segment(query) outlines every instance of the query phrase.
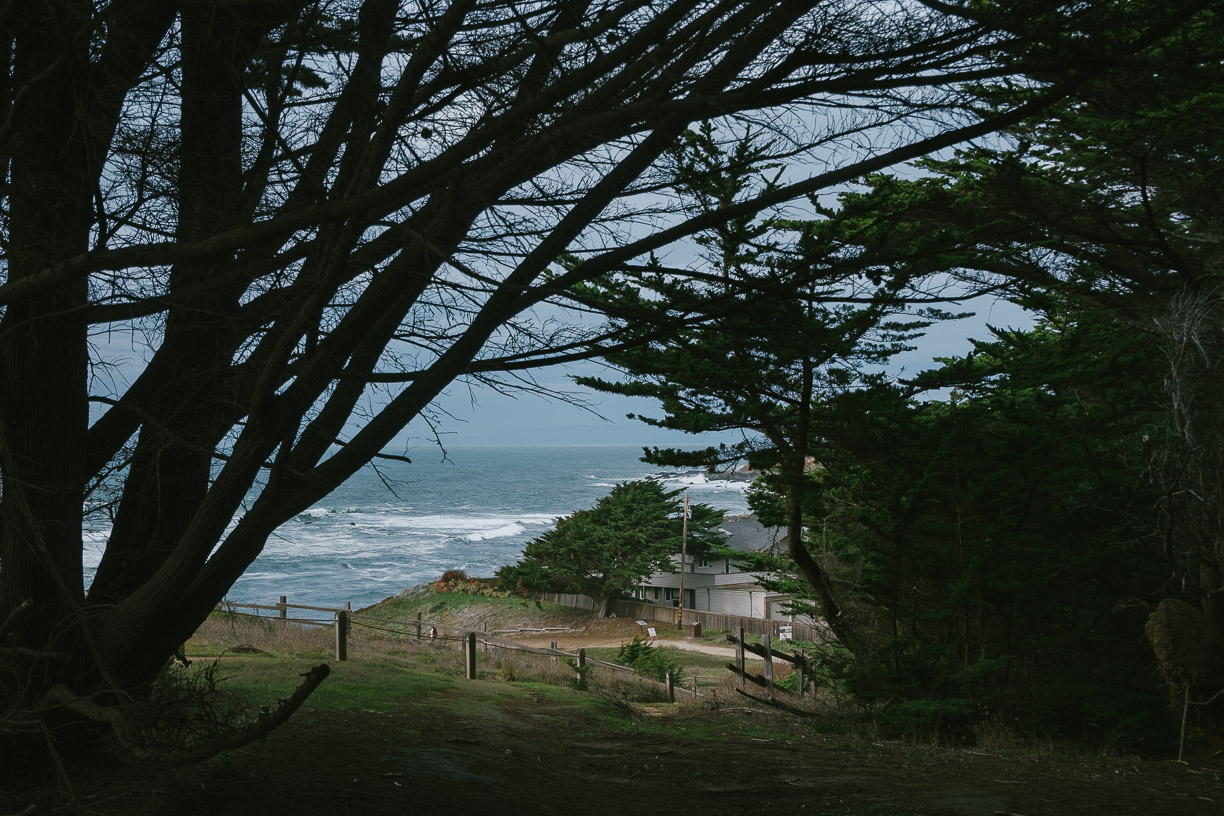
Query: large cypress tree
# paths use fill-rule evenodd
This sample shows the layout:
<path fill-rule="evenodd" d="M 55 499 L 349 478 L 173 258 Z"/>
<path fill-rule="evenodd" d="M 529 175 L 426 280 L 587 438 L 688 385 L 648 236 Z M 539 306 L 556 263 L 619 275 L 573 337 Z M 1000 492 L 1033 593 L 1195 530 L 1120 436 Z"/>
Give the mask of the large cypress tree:
<path fill-rule="evenodd" d="M 674 572 L 673 556 L 681 554 L 686 527 L 688 552 L 696 557 L 708 552 L 720 537 L 716 529 L 724 514 L 704 504 L 691 504 L 687 526 L 684 520 L 685 504 L 678 498 L 680 491 L 664 491 L 658 482 L 646 480 L 619 484 L 592 508 L 578 511 L 557 521 L 556 527 L 528 543 L 519 562 L 502 568 L 497 573 L 503 587 L 523 592 L 560 592 L 584 594 L 596 601 L 596 615 L 606 617 L 614 612 L 614 603 L 654 572 Z"/>

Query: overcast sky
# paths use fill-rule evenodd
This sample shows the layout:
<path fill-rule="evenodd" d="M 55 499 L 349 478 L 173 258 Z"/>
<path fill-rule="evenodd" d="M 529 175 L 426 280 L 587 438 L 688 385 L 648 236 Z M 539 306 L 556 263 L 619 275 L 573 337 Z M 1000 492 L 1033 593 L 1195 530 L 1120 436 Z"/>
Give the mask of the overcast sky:
<path fill-rule="evenodd" d="M 440 428 L 445 445 L 555 445 L 608 444 L 646 446 L 701 447 L 723 441 L 734 441 L 735 435 L 692 435 L 659 429 L 625 417 L 629 413 L 660 416 L 657 401 L 597 393 L 580 389 L 567 379 L 567 373 L 600 373 L 596 363 L 583 368 L 552 368 L 539 373 L 536 380 L 545 387 L 582 394 L 599 415 L 575 406 L 529 394 L 512 397 L 485 390 L 472 393 L 465 387 L 454 385 L 440 403 L 452 416 L 442 418 Z M 916 342 L 917 350 L 898 356 L 893 367 L 909 374 L 931 367 L 932 358 L 965 354 L 971 348 L 969 338 L 988 339 L 987 324 L 1005 328 L 1031 327 L 1031 318 L 1015 306 L 1003 301 L 984 300 L 967 303 L 963 308 L 947 307 L 952 311 L 978 311 L 974 318 L 934 325 L 923 339 Z M 432 444 L 432 433 L 424 423 L 414 423 L 407 432 L 407 447 L 418 448 Z"/>
<path fill-rule="evenodd" d="M 658 404 L 652 400 L 597 393 L 576 387 L 568 378 L 570 374 L 603 374 L 600 364 L 592 362 L 580 367 L 555 367 L 538 372 L 535 380 L 544 388 L 577 394 L 591 406 L 591 411 L 560 401 L 526 393 L 513 397 L 485 389 L 474 391 L 455 383 L 438 403 L 449 415 L 441 415 L 436 425 L 445 446 L 476 445 L 620 445 L 675 447 L 698 447 L 737 440 L 736 434 L 695 436 L 656 428 L 625 417 L 629 413 L 660 416 Z M 987 339 L 986 324 L 1018 328 L 1031 326 L 1031 317 L 1007 302 L 985 300 L 968 302 L 961 310 L 979 312 L 974 318 L 934 325 L 923 339 L 915 342 L 919 349 L 897 357 L 893 369 L 912 374 L 930 366 L 934 357 L 965 354 L 971 347 L 968 338 Z M 112 365 L 96 370 L 96 376 L 115 378 L 114 389 L 94 388 L 99 391 L 115 392 L 133 379 L 143 367 L 143 350 L 130 334 L 119 333 L 94 337 L 97 352 Z M 428 424 L 417 420 L 401 435 L 402 447 L 410 451 L 435 447 L 434 436 Z"/>

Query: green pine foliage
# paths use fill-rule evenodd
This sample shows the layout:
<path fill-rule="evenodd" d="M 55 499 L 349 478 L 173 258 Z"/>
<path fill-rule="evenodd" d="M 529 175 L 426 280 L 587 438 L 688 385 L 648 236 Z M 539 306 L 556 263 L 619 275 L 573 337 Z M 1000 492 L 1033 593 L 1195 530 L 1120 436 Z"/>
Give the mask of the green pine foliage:
<path fill-rule="evenodd" d="M 675 681 L 679 682 L 683 669 L 682 664 L 669 654 L 667 650 L 654 646 L 639 636 L 635 636 L 632 641 L 622 644 L 613 660 L 617 664 L 627 666 L 634 669 L 639 673 L 664 683 L 669 672 Z"/>
<path fill-rule="evenodd" d="M 1202 607 L 1207 624 L 1224 637 L 1224 561 L 1216 544 L 1224 534 L 1224 377 L 1224 305 L 1218 237 L 1224 214 L 1220 190 L 1224 17 L 1206 9 L 1174 35 L 1151 43 L 1142 58 L 1085 82 L 1051 114 L 1016 128 L 1009 138 L 921 163 L 921 178 L 871 177 L 860 192 L 845 196 L 829 228 L 843 236 L 844 253 L 869 269 L 945 273 L 974 288 L 1004 293 L 1042 318 L 1033 332 L 1000 331 L 968 355 L 903 385 L 851 395 L 831 417 L 817 481 L 830 500 L 810 514 L 809 534 L 837 565 L 863 615 L 884 612 L 890 625 L 871 634 L 856 680 L 860 694 L 880 700 L 966 700 L 1052 733 L 1120 733 L 1151 745 L 1155 716 L 1152 653 L 1142 639 L 1144 620 L 1163 595 L 1182 596 Z M 1026 91 L 1005 85 L 981 90 L 984 105 L 1014 101 Z M 921 390 L 941 388 L 952 398 L 924 404 L 911 399 Z"/>
<path fill-rule="evenodd" d="M 1224 154 L 1224 17 L 1211 7 L 1171 5 L 1136 24 L 1101 24 L 1119 44 L 1144 43 L 1141 54 L 1078 81 L 1054 109 L 1000 137 L 923 161 L 903 176 L 873 175 L 831 207 L 812 201 L 815 220 L 801 222 L 772 213 L 744 216 L 701 237 L 705 274 L 678 282 L 658 260 L 588 292 L 610 315 L 633 314 L 638 349 L 611 357 L 626 377 L 588 385 L 658 400 L 661 411 L 646 423 L 693 433 L 741 428 L 751 434 L 743 444 L 697 451 L 653 450 L 652 462 L 711 466 L 744 457 L 764 472 L 750 501 L 763 523 L 789 528 L 792 553 L 736 555 L 769 588 L 795 595 L 795 610 L 825 617 L 846 650 L 828 672 L 892 733 L 966 735 L 983 719 L 1003 721 L 1020 731 L 1154 748 L 1171 735 L 1143 622 L 1164 595 L 1180 596 L 1200 606 L 1219 643 L 1224 641 L 1224 562 L 1217 543 L 1224 538 L 1224 294 L 1219 238 L 1224 222 L 1220 156 Z M 728 145 L 709 126 L 687 134 L 674 153 L 677 194 L 693 212 L 714 213 L 776 183 L 779 169 L 775 147 L 754 134 Z M 937 304 L 943 290 L 1007 298 L 1035 313 L 1037 326 L 1023 331 L 995 328 L 967 354 L 905 381 L 873 371 L 943 313 L 921 310 Z M 976 89 L 982 110 L 1014 106 L 1043 91 L 1008 79 Z M 1020 62 L 1050 55 L 1017 53 Z"/>
<path fill-rule="evenodd" d="M 717 467 L 746 459 L 756 469 L 767 469 L 781 486 L 785 506 L 778 524 L 789 528 L 797 540 L 807 497 L 803 487 L 810 443 L 820 433 L 813 420 L 813 405 L 829 396 L 860 388 L 879 377 L 871 371 L 902 350 L 931 320 L 950 316 L 931 307 L 919 281 L 903 274 L 886 276 L 843 262 L 841 250 L 829 234 L 829 214 L 815 200 L 810 203 L 821 218 L 799 221 L 772 214 L 739 217 L 699 236 L 704 274 L 676 276 L 657 262 L 625 271 L 589 290 L 589 298 L 608 314 L 634 316 L 617 323 L 618 335 L 637 340 L 607 359 L 626 375 L 620 380 L 585 378 L 579 382 L 603 391 L 657 399 L 664 414 L 658 417 L 637 417 L 648 424 L 693 434 L 733 430 L 745 432 L 741 443 L 698 451 L 649 450 L 646 459 L 657 464 Z M 673 151 L 675 190 L 686 210 L 712 215 L 773 186 L 777 178 L 776 145 L 754 133 L 731 139 L 708 126 L 687 133 Z M 803 579 L 820 590 L 820 607 L 843 642 L 855 638 L 818 561 L 802 559 Z"/>
<path fill-rule="evenodd" d="M 1158 706 L 1147 652 L 1136 645 L 1147 612 L 1136 601 L 1161 583 L 1161 564 L 1151 558 L 1142 534 L 1152 498 L 1128 463 L 1141 454 L 1139 441 L 1157 379 L 1150 375 L 1156 361 L 1149 339 L 1088 314 L 1082 323 L 1005 334 L 928 376 L 931 385 L 959 386 L 953 401 L 917 402 L 895 388 L 853 395 L 835 406 L 817 480 L 825 494 L 824 515 L 809 518 L 810 545 L 822 548 L 848 590 L 847 605 L 863 624 L 858 673 L 850 683 L 862 697 L 879 700 L 970 700 L 976 707 L 1051 733 L 1083 737 L 1133 726 L 1136 697 L 1151 725 Z"/>
<path fill-rule="evenodd" d="M 658 482 L 646 480 L 619 484 L 594 507 L 558 520 L 555 528 L 528 543 L 519 563 L 501 568 L 497 573 L 500 588 L 525 592 L 570 592 L 588 595 L 597 601 L 599 615 L 611 614 L 612 604 L 654 571 L 674 571 L 672 556 L 680 553 L 684 534 L 684 508 L 679 491 L 665 491 Z M 700 556 L 720 537 L 716 526 L 722 522 L 722 513 L 700 503 L 690 506 L 687 551 Z"/>

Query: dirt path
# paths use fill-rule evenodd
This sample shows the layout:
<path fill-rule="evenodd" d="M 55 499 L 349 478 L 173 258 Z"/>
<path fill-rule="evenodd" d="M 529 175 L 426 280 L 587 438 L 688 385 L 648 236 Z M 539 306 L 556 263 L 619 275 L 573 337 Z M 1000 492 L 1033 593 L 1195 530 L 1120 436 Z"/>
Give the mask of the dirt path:
<path fill-rule="evenodd" d="M 533 647 L 548 648 L 554 641 L 561 650 L 573 652 L 580 648 L 617 648 L 626 642 L 622 637 L 612 638 L 606 636 L 559 632 L 543 636 L 520 636 L 512 638 L 516 642 Z M 735 647 L 721 646 L 700 641 L 677 639 L 659 639 L 651 641 L 652 645 L 735 659 Z"/>
<path fill-rule="evenodd" d="M 653 645 L 723 657 L 733 661 L 735 655 L 735 647 L 681 636 L 670 637 L 665 635 L 680 634 L 673 624 L 666 630 L 667 624 L 655 623 L 656 631 L 666 636 L 649 638 L 647 633 L 631 619 L 620 618 L 598 619 L 590 617 L 590 613 L 574 610 L 569 614 L 549 623 L 568 624 L 568 630 L 536 633 L 528 631 L 499 633 L 499 637 L 533 647 L 546 648 L 555 641 L 562 650 L 573 652 L 580 648 L 616 648 L 638 636 L 649 640 Z M 757 659 L 749 654 L 748 659 Z"/>

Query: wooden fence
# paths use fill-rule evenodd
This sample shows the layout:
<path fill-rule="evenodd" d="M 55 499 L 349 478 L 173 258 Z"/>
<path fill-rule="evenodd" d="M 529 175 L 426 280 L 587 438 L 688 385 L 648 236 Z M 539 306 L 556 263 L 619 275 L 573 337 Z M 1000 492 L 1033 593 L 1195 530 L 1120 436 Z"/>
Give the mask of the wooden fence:
<path fill-rule="evenodd" d="M 684 626 L 696 621 L 706 630 L 724 630 L 728 632 L 736 632 L 742 629 L 746 634 L 768 636 L 775 640 L 783 640 L 784 633 L 789 635 L 788 639 L 816 643 L 828 642 L 833 638 L 826 626 L 795 623 L 789 621 L 739 617 L 694 610 L 685 608 L 684 613 Z M 614 612 L 617 616 L 676 625 L 679 608 L 640 601 L 621 600 L 616 603 Z M 545 593 L 540 600 L 566 606 L 592 610 L 597 607 L 592 599 L 584 595 Z"/>
<path fill-rule="evenodd" d="M 769 635 L 762 635 L 760 644 L 747 642 L 745 629 L 740 628 L 737 635 L 729 634 L 726 638 L 736 646 L 736 659 L 734 663 L 728 663 L 726 667 L 736 674 L 736 692 L 757 701 L 808 717 L 812 713 L 785 703 L 775 695 L 775 691 L 783 691 L 788 695 L 797 694 L 801 699 L 805 694 L 810 675 L 807 656 L 798 648 L 793 654 L 777 650 L 772 643 Z M 795 688 L 793 692 L 774 683 L 774 660 L 780 660 L 791 663 L 795 669 Z M 761 657 L 763 661 L 763 675 L 759 677 L 745 671 L 745 652 L 750 652 Z M 766 689 L 767 696 L 762 698 L 747 692 L 744 685 L 749 682 Z"/>
<path fill-rule="evenodd" d="M 467 679 L 476 679 L 476 648 L 479 643 L 487 654 L 492 649 L 528 653 L 572 660 L 577 679 L 581 681 L 592 665 L 632 675 L 643 681 L 664 686 L 669 702 L 674 702 L 674 689 L 670 673 L 664 683 L 642 675 L 632 668 L 587 656 L 584 648 L 572 653 L 557 649 L 555 641 L 552 648 L 532 647 L 490 636 L 486 629 L 478 631 L 423 619 L 421 612 L 412 620 L 387 619 L 353 613 L 347 601 L 343 609 L 287 603 L 287 596 L 281 596 L 277 604 L 265 605 L 221 601 L 216 608 L 220 611 L 282 621 L 286 624 L 333 627 L 335 634 L 335 657 L 337 661 L 347 661 L 348 634 L 356 627 L 402 635 L 411 635 L 420 640 L 458 643 L 465 654 L 465 671 Z M 290 617 L 289 610 L 330 613 L 330 618 L 310 617 Z M 559 627 L 530 631 L 547 632 L 568 631 Z M 276 615 L 260 615 L 259 612 L 272 612 Z M 494 630 L 504 632 L 523 630 Z"/>

